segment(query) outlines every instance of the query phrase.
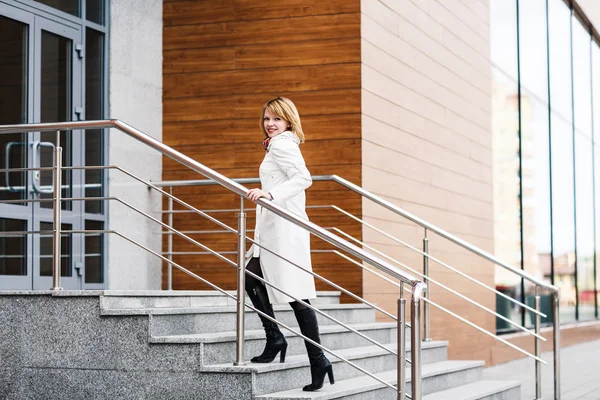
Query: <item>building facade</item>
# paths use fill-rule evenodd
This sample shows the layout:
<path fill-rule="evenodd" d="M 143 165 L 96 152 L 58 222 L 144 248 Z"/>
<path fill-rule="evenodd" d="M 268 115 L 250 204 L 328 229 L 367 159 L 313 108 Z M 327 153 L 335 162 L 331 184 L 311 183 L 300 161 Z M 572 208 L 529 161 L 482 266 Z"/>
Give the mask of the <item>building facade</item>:
<path fill-rule="evenodd" d="M 263 154 L 259 124 L 261 104 L 281 94 L 297 103 L 307 137 L 302 151 L 312 175 L 339 175 L 512 265 L 560 288 L 563 323 L 598 320 L 597 236 L 600 201 L 594 115 L 600 104 L 598 36 L 594 27 L 600 24 L 600 10 L 593 0 L 434 0 L 271 1 L 231 0 L 199 1 L 179 0 L 0 0 L 0 124 L 115 118 L 122 120 L 230 178 L 256 178 Z M 489 331 L 519 340 L 511 324 L 455 296 L 457 291 L 517 323 L 531 327 L 531 316 L 499 294 L 532 305 L 533 289 L 519 277 L 333 183 L 316 181 L 308 192 L 309 216 L 313 222 L 361 241 L 366 248 L 384 253 L 411 273 L 422 273 L 425 237 L 432 259 L 430 263 L 430 299 Z M 49 287 L 50 236 L 32 233 L 52 229 L 49 205 L 50 172 L 7 172 L 0 175 L 4 204 L 0 204 L 2 232 L 20 232 L 0 239 L 0 289 L 40 289 Z M 112 234 L 70 234 L 63 236 L 63 272 L 66 289 L 166 289 L 167 271 L 160 259 Z M 236 288 L 236 270 L 177 237 L 170 248 L 162 227 L 114 200 L 65 201 L 63 208 L 65 230 L 115 230 L 128 236 L 224 289 Z M 203 178 L 118 132 L 87 131 L 61 134 L 66 166 L 116 165 L 147 181 L 195 180 Z M 166 199 L 117 170 L 66 170 L 62 194 L 67 198 L 96 197 L 122 198 L 157 219 L 168 220 Z M 342 257 L 315 237 L 313 260 L 315 272 L 394 313 L 399 288 Z M 450 355 L 455 358 L 480 358 L 493 363 L 509 358 L 491 339 L 440 310 L 431 307 L 432 338 L 451 340 Z M 49 166 L 56 137 L 50 133 L 1 135 L 0 164 L 9 168 Z M 235 227 L 239 198 L 216 186 L 166 186 L 175 196 Z M 183 213 L 176 205 L 172 216 L 173 226 L 226 256 L 236 250 L 235 237 L 219 231 L 212 222 Z M 174 270 L 173 289 L 207 289 L 189 276 Z M 542 311 L 549 308 L 549 296 L 542 292 Z M 339 208 L 365 221 L 368 226 L 339 212 Z M 491 290 L 460 276 L 457 272 L 475 278 Z M 327 283 L 317 282 L 318 290 L 331 290 Z M 253 226 L 253 213 L 249 211 L 248 226 Z"/>

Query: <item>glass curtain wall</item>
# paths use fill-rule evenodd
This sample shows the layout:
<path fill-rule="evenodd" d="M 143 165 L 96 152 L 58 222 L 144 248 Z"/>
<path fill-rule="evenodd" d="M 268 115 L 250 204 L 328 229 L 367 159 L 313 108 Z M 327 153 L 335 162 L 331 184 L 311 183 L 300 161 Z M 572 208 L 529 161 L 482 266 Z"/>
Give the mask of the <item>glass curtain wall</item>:
<path fill-rule="evenodd" d="M 587 28 L 564 0 L 491 0 L 491 43 L 493 87 L 492 91 L 494 158 L 495 250 L 498 257 L 540 279 L 559 287 L 561 295 L 561 322 L 595 319 L 598 315 L 598 281 L 596 252 L 600 250 L 600 223 L 595 215 L 600 215 L 600 159 L 600 48 Z M 496 286 L 498 290 L 529 305 L 533 305 L 534 288 L 513 274 L 496 269 Z M 529 327 L 533 324 L 533 317 L 497 295 L 497 312 Z M 542 293 L 541 308 L 548 316 L 543 322 L 551 322 L 551 297 Z M 497 331 L 509 331 L 509 325 L 497 318 Z"/>

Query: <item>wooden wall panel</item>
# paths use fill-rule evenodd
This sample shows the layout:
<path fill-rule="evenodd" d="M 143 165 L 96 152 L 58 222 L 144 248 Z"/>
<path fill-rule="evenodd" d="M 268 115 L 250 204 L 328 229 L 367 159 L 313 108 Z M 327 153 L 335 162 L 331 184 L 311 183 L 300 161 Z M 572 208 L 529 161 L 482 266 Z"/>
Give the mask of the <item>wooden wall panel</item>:
<path fill-rule="evenodd" d="M 279 95 L 292 98 L 300 112 L 307 141 L 301 148 L 309 169 L 313 175 L 336 174 L 361 185 L 361 114 L 360 1 L 280 0 L 257 2 L 253 0 L 218 0 L 212 1 L 164 0 L 163 87 L 164 142 L 228 177 L 256 177 L 264 154 L 261 144 L 262 134 L 259 128 L 260 110 L 264 102 Z M 227 290 L 235 287 L 236 275 L 233 267 L 211 255 L 191 254 L 200 251 L 197 245 L 178 237 L 173 238 L 174 261 Z M 358 294 L 362 295 L 362 273 L 360 269 L 332 252 L 314 252 L 312 258 L 315 271 Z M 173 194 L 200 210 L 238 209 L 240 198 L 217 186 L 175 188 Z M 308 205 L 336 205 L 361 217 L 361 198 L 332 182 L 315 182 L 307 192 Z M 360 224 L 329 208 L 308 208 L 310 220 L 325 227 L 336 227 L 361 240 L 363 235 Z M 203 232 L 189 234 L 193 239 L 218 251 L 229 252 L 236 250 L 236 236 L 230 233 Z M 187 232 L 223 230 L 215 224 L 195 214 L 174 213 L 174 227 Z M 205 178 L 165 157 L 163 167 L 163 180 L 200 179 Z M 210 287 L 176 270 L 174 277 L 174 289 L 206 289 Z M 237 227 L 235 211 L 209 213 L 229 226 Z M 311 243 L 313 250 L 330 250 L 331 246 L 312 236 Z M 254 205 L 247 200 L 249 230 L 254 228 Z M 317 282 L 318 290 L 331 290 L 325 283 Z M 184 206 L 176 205 L 175 210 L 183 210 Z M 349 301 L 351 297 L 343 296 L 342 301 Z M 234 254 L 225 256 L 234 261 Z"/>

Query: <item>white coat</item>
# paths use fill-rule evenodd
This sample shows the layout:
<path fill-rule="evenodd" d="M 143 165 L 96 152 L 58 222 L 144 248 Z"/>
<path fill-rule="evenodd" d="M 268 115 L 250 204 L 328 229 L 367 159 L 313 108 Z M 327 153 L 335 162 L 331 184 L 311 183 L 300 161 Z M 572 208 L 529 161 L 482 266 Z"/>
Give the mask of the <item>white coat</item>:
<path fill-rule="evenodd" d="M 305 189 L 311 186 L 312 180 L 299 148 L 299 140 L 293 133 L 286 131 L 272 138 L 263 161 L 260 166 L 259 175 L 263 191 L 272 194 L 274 203 L 304 219 L 308 219 L 306 212 L 306 198 Z M 269 249 L 307 270 L 312 272 L 309 232 L 261 206 L 257 206 L 254 240 Z M 260 257 L 260 263 L 264 278 L 268 282 L 275 285 L 296 298 L 303 299 L 311 299 L 316 298 L 314 277 L 308 273 L 254 244 L 246 254 L 247 262 L 253 257 Z M 271 304 L 291 303 L 294 299 L 266 285 Z"/>

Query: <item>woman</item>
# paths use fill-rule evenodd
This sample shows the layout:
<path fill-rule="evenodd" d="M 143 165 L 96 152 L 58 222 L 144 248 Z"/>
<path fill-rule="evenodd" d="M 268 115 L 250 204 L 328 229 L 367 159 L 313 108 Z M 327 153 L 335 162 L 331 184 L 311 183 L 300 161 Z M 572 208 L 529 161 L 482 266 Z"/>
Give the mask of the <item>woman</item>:
<path fill-rule="evenodd" d="M 301 218 L 308 219 L 305 209 L 306 201 L 305 190 L 313 184 L 298 145 L 305 141 L 298 112 L 292 101 L 279 96 L 263 105 L 260 126 L 265 138 L 263 144 L 266 154 L 259 170 L 262 188 L 250 189 L 247 197 L 254 202 L 265 197 Z M 275 253 L 271 253 L 253 244 L 248 253 L 247 269 L 289 294 L 310 304 L 309 299 L 317 298 L 313 276 L 275 255 L 277 254 L 311 272 L 310 236 L 308 231 L 257 205 L 254 240 Z M 319 330 L 315 311 L 252 277 L 246 276 L 246 291 L 255 308 L 274 318 L 271 300 L 274 304 L 289 303 L 293 309 L 302 334 L 320 345 Z M 280 353 L 280 362 L 285 362 L 287 343 L 277 324 L 259 315 L 266 334 L 267 342 L 263 353 L 250 361 L 257 363 L 269 363 Z M 332 385 L 334 381 L 331 363 L 320 348 L 305 341 L 311 368 L 312 383 L 304 387 L 303 391 L 314 391 L 322 388 L 326 373 Z"/>

